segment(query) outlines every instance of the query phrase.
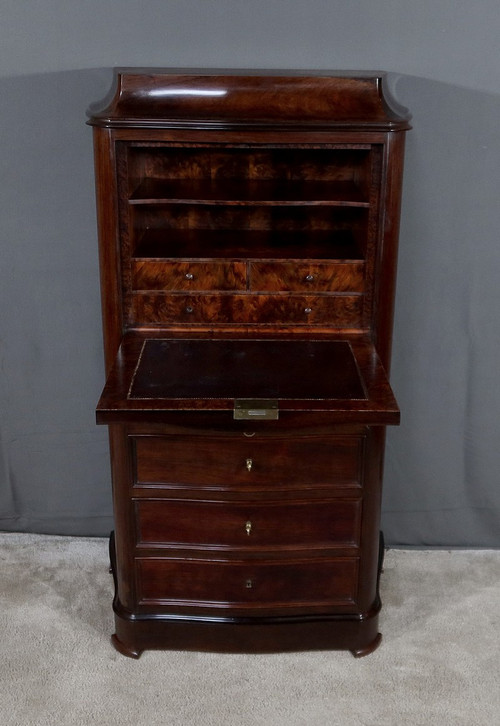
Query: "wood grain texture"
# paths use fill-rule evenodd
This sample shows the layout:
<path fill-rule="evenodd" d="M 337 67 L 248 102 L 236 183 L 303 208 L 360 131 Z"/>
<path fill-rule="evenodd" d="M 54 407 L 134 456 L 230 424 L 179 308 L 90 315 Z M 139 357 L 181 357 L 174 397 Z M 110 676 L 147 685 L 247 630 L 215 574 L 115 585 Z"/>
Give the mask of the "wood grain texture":
<path fill-rule="evenodd" d="M 298 292 L 364 292 L 364 264 L 360 262 L 349 262 L 333 264 L 284 262 L 250 262 L 249 267 L 249 288 L 253 291 L 262 291 L 279 292 L 283 291 Z"/>
<path fill-rule="evenodd" d="M 214 262 L 185 261 L 147 260 L 133 260 L 132 265 L 132 285 L 134 290 L 183 291 L 213 291 L 246 290 L 247 284 L 246 264 L 242 262 Z"/>
<path fill-rule="evenodd" d="M 388 90 L 383 73 L 313 72 L 269 72 L 227 71 L 220 73 L 205 71 L 180 72 L 155 70 L 116 69 L 113 96 L 89 109 L 90 123 L 94 125 L 116 127 L 169 127 L 177 124 L 194 125 L 207 128 L 236 126 L 271 125 L 288 128 L 314 128 L 372 130 L 403 130 L 409 128 L 407 111 L 394 102 Z"/>
<path fill-rule="evenodd" d="M 319 325 L 328 323 L 331 328 L 361 329 L 363 298 L 359 295 L 334 295 L 326 296 L 304 295 L 278 295 L 238 294 L 228 295 L 206 294 L 176 295 L 135 293 L 132 300 L 131 326 L 145 326 L 152 324 L 184 324 L 190 326 L 197 324 L 209 324 L 213 326 L 222 326 L 230 324 L 253 325 L 295 325 L 306 326 Z"/>

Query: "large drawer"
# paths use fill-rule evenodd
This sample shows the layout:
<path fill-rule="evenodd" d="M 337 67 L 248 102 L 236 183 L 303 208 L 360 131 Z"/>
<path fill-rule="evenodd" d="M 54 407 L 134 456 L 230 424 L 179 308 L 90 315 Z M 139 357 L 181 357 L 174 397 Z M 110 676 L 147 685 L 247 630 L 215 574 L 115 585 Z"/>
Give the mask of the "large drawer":
<path fill-rule="evenodd" d="M 233 502 L 162 499 L 140 499 L 135 502 L 138 544 L 154 546 L 191 547 L 215 550 L 234 549 L 254 550 L 271 549 L 293 550 L 302 549 L 321 549 L 341 545 L 354 546 L 360 543 L 361 500 L 325 500 L 286 502 Z"/>
<path fill-rule="evenodd" d="M 135 484 L 176 485 L 214 487 L 221 489 L 229 489 L 233 487 L 253 489 L 257 487 L 305 488 L 316 485 L 331 486 L 362 486 L 362 451 L 364 438 L 360 436 L 274 437 L 247 436 L 239 433 L 234 435 L 202 436 L 141 436 L 131 437 L 135 447 Z"/>
<path fill-rule="evenodd" d="M 142 605 L 155 604 L 167 606 L 207 606 L 215 608 L 250 608 L 258 606 L 260 610 L 267 607 L 318 607 L 348 605 L 354 601 L 357 589 L 358 560 L 354 558 L 336 558 L 308 562 L 301 559 L 293 561 L 219 561 L 158 558 L 136 558 L 138 600 Z"/>

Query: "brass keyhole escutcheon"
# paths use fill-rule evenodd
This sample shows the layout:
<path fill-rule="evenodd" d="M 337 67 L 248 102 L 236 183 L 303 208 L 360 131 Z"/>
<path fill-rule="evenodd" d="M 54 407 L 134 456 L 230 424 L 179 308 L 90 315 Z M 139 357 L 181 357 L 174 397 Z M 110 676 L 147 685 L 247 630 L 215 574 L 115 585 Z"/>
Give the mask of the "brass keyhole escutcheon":
<path fill-rule="evenodd" d="M 251 521 L 247 521 L 245 527 L 246 533 L 249 537 L 250 536 L 252 528 L 252 524 Z"/>
<path fill-rule="evenodd" d="M 246 467 L 249 473 L 252 469 L 253 463 L 253 460 L 250 458 L 247 458 L 246 461 Z"/>
<path fill-rule="evenodd" d="M 251 589 L 253 585 L 252 581 L 251 579 L 247 579 L 245 585 L 247 589 Z"/>

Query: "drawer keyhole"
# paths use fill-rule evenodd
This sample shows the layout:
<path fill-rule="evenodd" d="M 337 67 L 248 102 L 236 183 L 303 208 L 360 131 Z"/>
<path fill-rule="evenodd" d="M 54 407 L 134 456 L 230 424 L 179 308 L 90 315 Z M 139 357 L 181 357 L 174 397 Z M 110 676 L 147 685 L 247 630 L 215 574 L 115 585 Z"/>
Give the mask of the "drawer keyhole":
<path fill-rule="evenodd" d="M 253 461 L 251 458 L 247 458 L 246 461 L 246 467 L 248 472 L 252 471 Z"/>
<path fill-rule="evenodd" d="M 253 583 L 251 579 L 247 579 L 245 585 L 247 589 L 251 589 L 253 587 Z"/>
<path fill-rule="evenodd" d="M 252 524 L 251 521 L 247 521 L 245 527 L 246 533 L 249 537 L 250 536 L 252 528 Z"/>

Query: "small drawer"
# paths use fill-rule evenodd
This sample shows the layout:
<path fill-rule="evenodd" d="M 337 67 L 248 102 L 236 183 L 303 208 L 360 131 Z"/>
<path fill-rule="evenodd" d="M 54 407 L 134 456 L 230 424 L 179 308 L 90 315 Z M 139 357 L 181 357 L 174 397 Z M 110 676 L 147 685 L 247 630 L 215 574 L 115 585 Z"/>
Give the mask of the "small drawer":
<path fill-rule="evenodd" d="M 327 500 L 280 503 L 270 502 L 227 502 L 162 499 L 142 499 L 135 502 L 138 539 L 139 544 L 162 546 L 192 547 L 216 550 L 227 549 L 259 550 L 266 549 L 323 549 L 340 545 L 355 546 L 360 542 L 361 500 Z"/>
<path fill-rule="evenodd" d="M 232 296 L 220 294 L 185 294 L 139 293 L 133 294 L 132 311 L 133 320 L 138 324 L 152 323 L 157 324 L 215 324 L 228 323 L 232 321 Z"/>
<path fill-rule="evenodd" d="M 314 295 L 276 294 L 274 295 L 249 295 L 245 301 L 241 296 L 234 296 L 234 321 L 239 323 L 285 325 L 298 325 L 305 326 L 327 324 L 332 328 L 362 328 L 363 295 L 357 294 L 335 294 Z"/>
<path fill-rule="evenodd" d="M 320 295 L 305 296 L 281 294 L 269 295 L 247 294 L 163 294 L 159 292 L 137 293 L 133 294 L 132 309 L 132 319 L 135 324 L 176 324 L 227 325 L 231 324 L 254 325 L 300 325 L 304 326 L 328 324 L 332 328 L 345 328 L 358 329 L 362 327 L 363 295 L 358 294 Z"/>
<path fill-rule="evenodd" d="M 241 262 L 214 262 L 143 260 L 132 260 L 132 289 L 137 290 L 192 291 L 227 290 L 246 290 L 246 265 Z"/>
<path fill-rule="evenodd" d="M 307 562 L 303 560 L 269 561 L 230 561 L 190 560 L 159 558 L 137 558 L 136 563 L 139 599 L 142 605 L 155 604 L 167 606 L 195 606 L 251 608 L 257 604 L 261 607 L 322 607 L 336 605 L 350 605 L 354 601 L 357 585 L 358 560 L 354 558 L 325 559 Z"/>
<path fill-rule="evenodd" d="M 232 436 L 137 436 L 132 439 L 135 443 L 135 484 L 152 484 L 178 486 L 212 487 L 218 490 L 239 489 L 252 489 L 272 486 L 283 489 L 297 489 L 310 487 L 361 486 L 363 436 L 247 438 L 239 433 Z"/>
<path fill-rule="evenodd" d="M 364 292 L 364 262 L 359 262 L 319 263 L 312 264 L 302 263 L 256 262 L 250 264 L 250 291 L 287 292 Z"/>

